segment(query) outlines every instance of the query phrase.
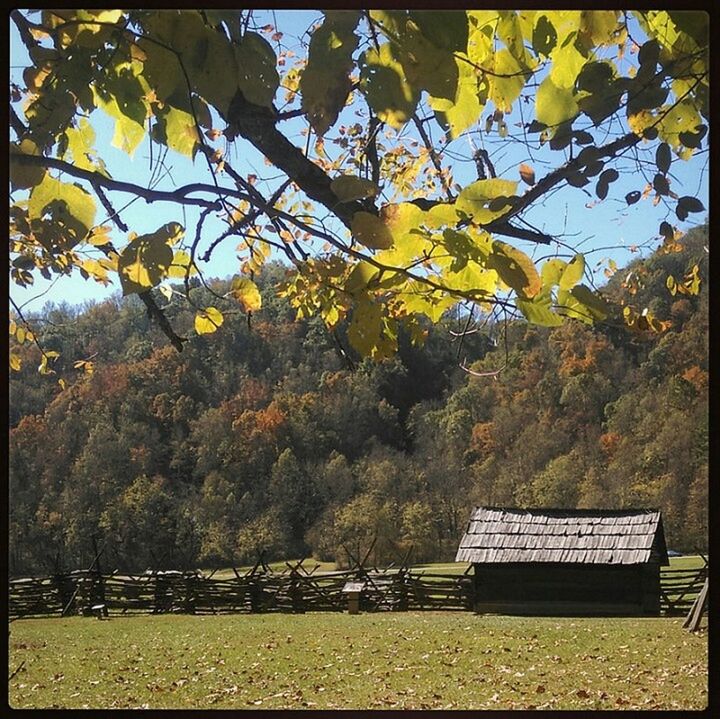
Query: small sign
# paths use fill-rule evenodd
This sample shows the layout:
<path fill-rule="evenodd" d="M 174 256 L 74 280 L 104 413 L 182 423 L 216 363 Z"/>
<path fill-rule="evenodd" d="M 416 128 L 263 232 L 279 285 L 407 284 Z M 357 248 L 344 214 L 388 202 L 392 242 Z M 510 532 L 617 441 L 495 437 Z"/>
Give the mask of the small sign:
<path fill-rule="evenodd" d="M 342 593 L 359 593 L 363 591 L 365 587 L 365 582 L 348 582 L 343 586 Z"/>

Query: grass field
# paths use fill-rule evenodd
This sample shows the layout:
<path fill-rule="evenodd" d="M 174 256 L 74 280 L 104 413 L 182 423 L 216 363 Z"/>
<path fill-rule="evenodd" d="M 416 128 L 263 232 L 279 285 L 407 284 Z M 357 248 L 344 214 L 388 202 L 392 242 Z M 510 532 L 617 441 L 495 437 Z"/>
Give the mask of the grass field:
<path fill-rule="evenodd" d="M 10 681 L 10 703 L 15 708 L 282 708 L 487 709 L 516 708 L 591 709 L 702 709 L 707 703 L 707 634 L 692 635 L 681 629 L 682 619 L 571 619 L 503 617 L 444 612 L 436 613 L 191 616 L 165 615 L 99 620 L 92 618 L 17 620 L 10 625 L 10 671 L 23 667 Z"/>

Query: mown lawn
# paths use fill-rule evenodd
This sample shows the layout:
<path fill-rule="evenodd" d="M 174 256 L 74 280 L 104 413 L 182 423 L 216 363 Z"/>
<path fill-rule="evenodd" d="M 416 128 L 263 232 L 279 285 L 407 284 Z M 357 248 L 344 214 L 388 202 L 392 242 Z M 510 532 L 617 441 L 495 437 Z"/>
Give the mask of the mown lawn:
<path fill-rule="evenodd" d="M 376 708 L 411 709 L 434 708 L 469 709 L 529 708 L 578 709 L 701 709 L 707 704 L 707 634 L 692 635 L 681 629 L 682 619 L 568 619 L 499 617 L 447 612 L 437 613 L 191 616 L 169 615 L 109 619 L 77 618 L 14 621 L 10 626 L 10 672 L 25 664 L 10 682 L 10 702 L 14 708 L 86 708 L 138 707 L 161 708 Z"/>

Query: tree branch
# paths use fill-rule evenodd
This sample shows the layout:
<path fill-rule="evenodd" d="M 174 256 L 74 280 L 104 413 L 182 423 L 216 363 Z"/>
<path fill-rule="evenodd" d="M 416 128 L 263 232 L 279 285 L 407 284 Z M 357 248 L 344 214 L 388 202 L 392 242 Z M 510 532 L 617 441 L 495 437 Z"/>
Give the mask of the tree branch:
<path fill-rule="evenodd" d="M 10 15 L 18 30 L 21 39 L 28 51 L 32 50 L 39 45 L 31 33 L 31 28 L 33 25 L 22 15 L 20 11 L 16 9 L 11 12 Z"/>
<path fill-rule="evenodd" d="M 9 117 L 10 125 L 17 135 L 18 139 L 22 138 L 28 131 L 27 127 L 26 127 L 17 114 L 14 108 L 10 104 L 9 111 Z"/>
<path fill-rule="evenodd" d="M 247 101 L 239 90 L 232 101 L 226 118 L 229 126 L 230 136 L 240 135 L 262 153 L 270 162 L 281 170 L 300 187 L 307 196 L 323 205 L 350 229 L 353 214 L 360 210 L 378 214 L 378 210 L 370 200 L 341 202 L 330 188 L 331 178 L 317 165 L 311 161 L 276 128 L 277 115 L 268 108 L 255 105 Z"/>
<path fill-rule="evenodd" d="M 451 190 L 443 173 L 443 169 L 440 163 L 438 155 L 422 123 L 418 118 L 417 114 L 413 114 L 413 121 L 428 152 L 432 163 L 438 175 L 438 177 L 449 202 L 453 202 L 455 198 Z"/>
<path fill-rule="evenodd" d="M 186 197 L 191 193 L 200 192 L 211 193 L 215 195 L 224 194 L 251 202 L 250 196 L 235 188 L 218 187 L 202 183 L 192 183 L 178 188 L 172 191 L 151 190 L 132 183 L 111 179 L 100 173 L 79 168 L 72 164 L 65 161 L 43 156 L 28 155 L 18 153 L 12 155 L 12 161 L 24 165 L 37 166 L 56 169 L 89 182 L 94 186 L 100 186 L 109 190 L 133 194 L 144 199 L 149 203 L 163 201 L 205 207 L 218 210 L 222 209 L 222 205 L 219 200 L 210 200 L 199 198 Z"/>
<path fill-rule="evenodd" d="M 176 334 L 170 323 L 164 313 L 158 306 L 150 290 L 138 294 L 138 296 L 145 305 L 150 317 L 155 319 L 164 333 L 168 338 L 173 346 L 178 352 L 182 351 L 184 342 L 187 342 L 187 338 L 181 337 Z"/>

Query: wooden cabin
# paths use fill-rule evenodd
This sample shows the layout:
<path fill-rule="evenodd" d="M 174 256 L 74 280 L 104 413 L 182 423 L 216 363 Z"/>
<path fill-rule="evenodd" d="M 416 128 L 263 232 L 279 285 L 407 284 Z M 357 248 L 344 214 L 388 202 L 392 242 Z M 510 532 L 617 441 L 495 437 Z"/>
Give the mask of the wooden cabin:
<path fill-rule="evenodd" d="M 480 613 L 571 616 L 619 616 L 658 615 L 660 611 L 660 566 L 669 564 L 661 516 L 658 510 L 552 509 L 532 509 L 475 507 L 456 555 L 456 561 L 472 563 L 474 570 L 475 610 Z"/>

